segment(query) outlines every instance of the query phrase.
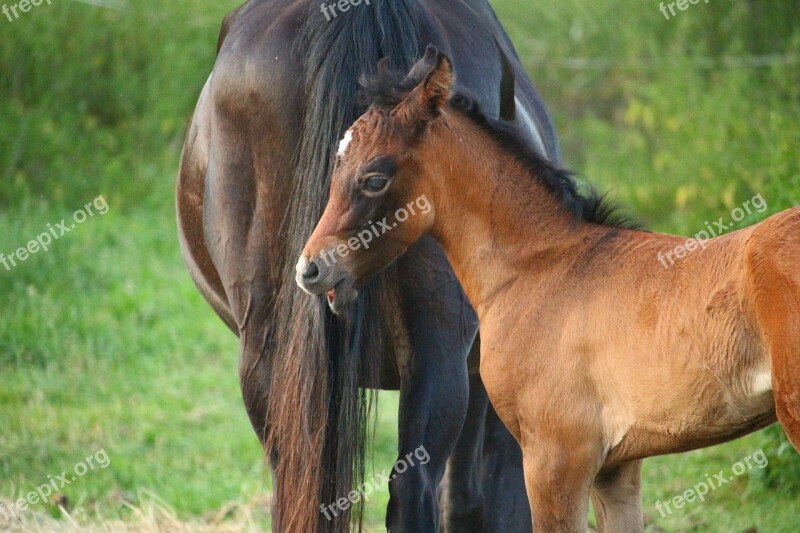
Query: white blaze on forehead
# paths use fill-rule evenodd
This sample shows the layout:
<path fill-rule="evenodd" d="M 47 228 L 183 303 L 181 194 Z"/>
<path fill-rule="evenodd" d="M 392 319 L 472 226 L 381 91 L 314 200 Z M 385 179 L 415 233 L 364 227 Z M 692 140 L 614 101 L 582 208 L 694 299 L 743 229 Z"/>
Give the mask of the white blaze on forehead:
<path fill-rule="evenodd" d="M 349 128 L 345 134 L 342 140 L 340 141 L 337 153 L 338 156 L 343 156 L 347 149 L 347 148 L 352 140 L 352 132 Z"/>

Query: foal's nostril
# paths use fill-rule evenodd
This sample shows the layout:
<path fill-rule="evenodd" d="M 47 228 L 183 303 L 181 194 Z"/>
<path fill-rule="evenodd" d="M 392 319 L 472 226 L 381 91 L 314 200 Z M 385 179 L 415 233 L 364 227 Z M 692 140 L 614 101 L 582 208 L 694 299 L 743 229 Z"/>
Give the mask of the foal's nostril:
<path fill-rule="evenodd" d="M 319 269 L 315 262 L 309 262 L 305 270 L 302 275 L 305 280 L 310 280 L 315 278 L 319 276 Z"/>

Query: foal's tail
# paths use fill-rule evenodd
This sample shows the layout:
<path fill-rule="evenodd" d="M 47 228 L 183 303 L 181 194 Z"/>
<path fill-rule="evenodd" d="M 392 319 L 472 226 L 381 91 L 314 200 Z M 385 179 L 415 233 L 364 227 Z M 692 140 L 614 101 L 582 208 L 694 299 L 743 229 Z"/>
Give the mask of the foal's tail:
<path fill-rule="evenodd" d="M 319 6 L 312 2 L 295 46 L 304 59 L 304 116 L 301 142 L 296 157 L 295 185 L 285 224 L 288 243 L 283 272 L 283 283 L 276 301 L 276 347 L 268 410 L 269 432 L 265 450 L 278 456 L 273 502 L 276 512 L 274 529 L 283 532 L 349 531 L 350 512 L 361 522 L 362 508 L 354 504 L 355 511 L 327 506 L 346 496 L 363 479 L 365 441 L 370 402 L 368 394 L 358 388 L 359 383 L 375 383 L 381 356 L 379 314 L 376 299 L 371 297 L 369 287 L 362 290 L 350 316 L 340 320 L 329 312 L 324 298 L 312 298 L 301 291 L 291 282 L 296 259 L 321 215 L 326 201 L 335 145 L 362 110 L 356 100 L 359 77 L 375 72 L 378 60 L 386 55 L 394 68 L 407 70 L 415 62 L 420 50 L 416 0 L 394 0 L 352 5 L 349 11 L 335 17 L 322 13 Z"/>
<path fill-rule="evenodd" d="M 768 345 L 772 367 L 772 386 L 777 416 L 793 446 L 800 452 L 800 208 L 796 207 L 773 216 L 763 222 L 754 230 L 747 252 L 748 272 L 752 286 L 757 318 Z"/>

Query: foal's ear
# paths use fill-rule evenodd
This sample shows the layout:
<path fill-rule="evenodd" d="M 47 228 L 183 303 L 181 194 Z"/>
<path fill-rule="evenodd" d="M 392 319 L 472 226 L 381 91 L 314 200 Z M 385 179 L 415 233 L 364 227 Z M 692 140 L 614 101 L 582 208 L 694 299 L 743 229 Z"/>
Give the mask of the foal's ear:
<path fill-rule="evenodd" d="M 404 83 L 417 81 L 417 84 L 404 101 L 395 108 L 394 113 L 405 121 L 419 126 L 439 116 L 442 110 L 449 100 L 453 84 L 453 71 L 452 64 L 448 57 L 433 46 L 429 45 L 423 58 L 414 65 Z"/>

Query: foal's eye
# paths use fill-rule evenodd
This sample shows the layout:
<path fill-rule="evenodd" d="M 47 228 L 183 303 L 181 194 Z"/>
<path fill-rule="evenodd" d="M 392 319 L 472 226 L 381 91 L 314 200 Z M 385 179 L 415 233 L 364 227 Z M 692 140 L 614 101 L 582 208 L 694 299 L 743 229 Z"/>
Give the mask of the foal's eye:
<path fill-rule="evenodd" d="M 369 193 L 377 193 L 381 192 L 385 189 L 389 182 L 389 178 L 385 176 L 381 175 L 373 175 L 366 179 L 366 180 L 363 184 L 363 190 Z"/>

